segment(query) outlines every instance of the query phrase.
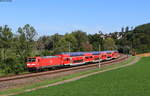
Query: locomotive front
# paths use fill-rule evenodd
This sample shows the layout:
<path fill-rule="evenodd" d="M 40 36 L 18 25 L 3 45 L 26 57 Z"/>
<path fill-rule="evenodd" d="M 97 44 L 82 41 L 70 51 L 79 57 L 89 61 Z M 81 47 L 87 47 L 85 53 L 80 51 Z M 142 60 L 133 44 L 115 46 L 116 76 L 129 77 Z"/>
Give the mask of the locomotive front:
<path fill-rule="evenodd" d="M 38 57 L 30 57 L 26 59 L 26 64 L 28 69 L 36 69 L 38 66 Z"/>

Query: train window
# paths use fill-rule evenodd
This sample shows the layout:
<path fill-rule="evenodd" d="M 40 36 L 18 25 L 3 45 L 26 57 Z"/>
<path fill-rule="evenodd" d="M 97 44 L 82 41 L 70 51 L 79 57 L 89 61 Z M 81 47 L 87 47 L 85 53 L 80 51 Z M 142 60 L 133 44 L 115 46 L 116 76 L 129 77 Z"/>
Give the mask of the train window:
<path fill-rule="evenodd" d="M 95 60 L 98 60 L 100 58 L 95 58 Z"/>
<path fill-rule="evenodd" d="M 67 62 L 68 61 L 71 59 L 67 58 Z"/>
<path fill-rule="evenodd" d="M 36 60 L 36 58 L 29 58 L 28 57 L 27 62 L 35 62 Z"/>
<path fill-rule="evenodd" d="M 83 62 L 83 59 L 79 60 L 74 60 L 73 63 L 76 63 Z"/>
<path fill-rule="evenodd" d="M 102 55 L 102 57 L 106 57 L 106 55 Z"/>
<path fill-rule="evenodd" d="M 63 59 L 66 61 L 67 61 L 71 60 L 68 58 Z"/>
<path fill-rule="evenodd" d="M 89 57 L 84 57 L 87 59 L 89 59 Z"/>

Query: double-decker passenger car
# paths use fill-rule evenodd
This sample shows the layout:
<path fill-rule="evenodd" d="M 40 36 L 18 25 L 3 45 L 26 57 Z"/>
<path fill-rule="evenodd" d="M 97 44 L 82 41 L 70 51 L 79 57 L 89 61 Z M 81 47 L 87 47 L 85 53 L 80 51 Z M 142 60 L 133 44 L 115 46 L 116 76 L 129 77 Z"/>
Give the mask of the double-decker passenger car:
<path fill-rule="evenodd" d="M 93 51 L 95 52 L 91 52 L 93 56 L 93 60 L 94 58 L 93 62 L 97 62 L 102 61 L 102 56 L 101 52 L 97 51 Z"/>
<path fill-rule="evenodd" d="M 85 63 L 89 62 L 93 62 L 94 61 L 94 57 L 92 53 L 90 52 L 85 52 L 84 55 L 84 61 Z"/>
<path fill-rule="evenodd" d="M 84 53 L 82 52 L 65 52 L 61 53 L 55 56 L 60 56 L 62 59 L 62 64 L 65 65 L 77 65 L 84 64 L 85 63 L 84 58 Z"/>

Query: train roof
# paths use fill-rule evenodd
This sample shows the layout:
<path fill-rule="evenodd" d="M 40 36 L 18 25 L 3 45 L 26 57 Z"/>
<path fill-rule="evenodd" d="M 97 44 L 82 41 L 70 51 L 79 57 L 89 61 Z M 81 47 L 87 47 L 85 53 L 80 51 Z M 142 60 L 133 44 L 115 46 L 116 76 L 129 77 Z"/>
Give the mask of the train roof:
<path fill-rule="evenodd" d="M 92 53 L 93 55 L 97 55 L 103 52 L 99 51 L 92 51 L 94 52 L 89 52 Z"/>
<path fill-rule="evenodd" d="M 66 54 L 70 56 L 82 56 L 89 53 L 90 54 L 97 55 L 104 52 L 100 51 L 92 51 L 90 52 L 63 52 L 58 54 L 64 55 L 62 54 Z"/>
<path fill-rule="evenodd" d="M 84 52 L 63 52 L 58 54 L 64 55 L 62 54 L 66 54 L 70 56 L 83 56 L 84 54 Z"/>
<path fill-rule="evenodd" d="M 40 58 L 54 58 L 59 56 L 43 56 Z"/>
<path fill-rule="evenodd" d="M 93 55 L 97 55 L 101 53 L 114 52 L 119 52 L 115 50 L 116 51 L 98 51 L 84 52 L 62 52 L 56 55 L 63 55 L 76 56 L 82 56 L 89 53 Z"/>
<path fill-rule="evenodd" d="M 111 51 L 101 51 L 104 52 L 119 52 L 117 50 L 113 50 Z"/>

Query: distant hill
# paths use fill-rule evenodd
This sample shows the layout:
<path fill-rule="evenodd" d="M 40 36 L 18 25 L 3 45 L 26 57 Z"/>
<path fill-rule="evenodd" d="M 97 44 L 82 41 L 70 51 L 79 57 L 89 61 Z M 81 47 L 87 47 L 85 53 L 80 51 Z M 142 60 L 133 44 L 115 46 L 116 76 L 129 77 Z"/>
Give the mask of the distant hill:
<path fill-rule="evenodd" d="M 120 39 L 118 44 L 121 46 L 128 46 L 131 50 L 136 52 L 137 53 L 143 53 L 150 52 L 150 23 L 145 24 L 141 25 L 140 25 L 136 27 L 132 30 L 131 30 L 124 32 L 120 32 L 123 33 L 123 37 Z"/>
<path fill-rule="evenodd" d="M 135 37 L 132 39 L 135 39 L 133 43 L 134 43 L 135 46 L 134 47 L 137 51 L 137 52 L 141 53 L 146 52 L 150 52 L 150 23 L 146 24 L 144 24 L 136 27 L 133 31 L 133 34 L 131 34 Z"/>

